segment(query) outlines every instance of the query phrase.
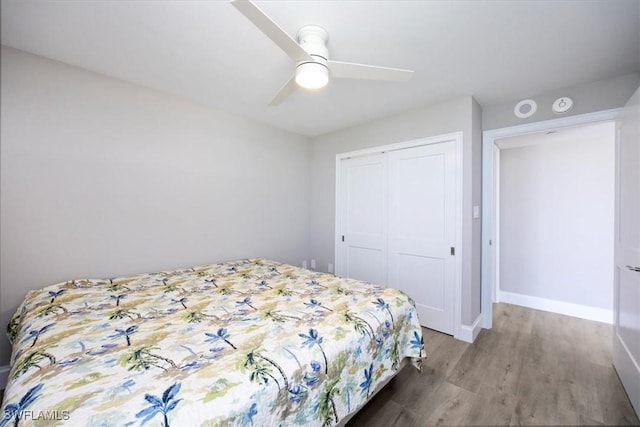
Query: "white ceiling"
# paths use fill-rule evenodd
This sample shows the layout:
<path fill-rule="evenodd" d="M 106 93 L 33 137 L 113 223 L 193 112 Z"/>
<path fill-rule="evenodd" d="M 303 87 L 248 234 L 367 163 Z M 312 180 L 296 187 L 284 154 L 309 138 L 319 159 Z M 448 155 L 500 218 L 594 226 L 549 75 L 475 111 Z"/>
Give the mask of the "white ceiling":
<path fill-rule="evenodd" d="M 268 103 L 293 72 L 294 63 L 227 1 L 85 1 L 1 0 L 1 40 L 2 44 L 176 95 L 299 134 L 314 136 L 470 94 L 483 106 L 530 97 L 546 91 L 640 71 L 640 0 L 473 1 L 258 1 L 254 2 L 292 36 L 304 24 L 322 25 L 329 33 L 331 59 L 416 70 L 411 81 L 404 83 L 336 79 L 318 93 L 298 91 L 279 106 L 269 108 Z"/>

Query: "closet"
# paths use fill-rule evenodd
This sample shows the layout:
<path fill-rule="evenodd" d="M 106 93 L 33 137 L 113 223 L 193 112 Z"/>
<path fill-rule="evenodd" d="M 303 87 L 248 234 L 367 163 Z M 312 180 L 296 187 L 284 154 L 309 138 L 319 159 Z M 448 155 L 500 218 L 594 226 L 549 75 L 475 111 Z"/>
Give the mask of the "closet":
<path fill-rule="evenodd" d="M 360 155 L 356 154 L 338 159 L 336 264 L 338 275 L 362 280 L 403 290 L 415 301 L 421 325 L 450 334 L 455 334 L 456 285 L 457 179 L 457 140 L 443 137 L 426 140 L 421 144 L 400 148 L 388 147 L 382 151 L 370 150 Z"/>

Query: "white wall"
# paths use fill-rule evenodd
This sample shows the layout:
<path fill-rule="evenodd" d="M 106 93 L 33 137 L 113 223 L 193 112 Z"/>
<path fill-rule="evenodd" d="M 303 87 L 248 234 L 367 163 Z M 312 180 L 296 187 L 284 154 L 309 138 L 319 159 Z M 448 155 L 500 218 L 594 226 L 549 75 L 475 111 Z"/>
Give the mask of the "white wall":
<path fill-rule="evenodd" d="M 515 106 L 521 99 L 508 101 L 493 105 L 483 106 L 482 113 L 482 125 L 484 130 L 494 129 L 559 118 L 550 108 L 558 97 L 569 96 L 574 100 L 574 107 L 562 116 L 569 116 L 595 112 L 622 107 L 640 84 L 640 74 L 635 73 L 614 78 L 564 87 L 555 89 L 538 94 L 524 94 L 522 99 L 527 98 L 533 99 L 539 105 L 535 114 L 529 118 L 523 119 L 517 118 L 513 112 Z"/>
<path fill-rule="evenodd" d="M 245 257 L 261 256 L 296 264 L 309 256 L 309 219 L 310 145 L 308 139 L 200 106 L 181 99 L 8 48 L 1 47 L 1 90 L 0 287 L 0 324 L 5 325 L 28 290 L 65 280 L 84 277 L 105 277 L 179 267 Z M 0 366 L 8 364 L 9 344 L 4 334 L 0 338 Z"/>
<path fill-rule="evenodd" d="M 606 123 L 561 132 L 547 137 L 547 142 L 516 148 L 501 149 L 500 154 L 500 290 L 521 295 L 609 310 L 613 309 L 614 163 L 614 123 Z"/>
<path fill-rule="evenodd" d="M 481 108 L 472 97 L 463 97 L 433 107 L 409 112 L 318 137 L 312 139 L 311 258 L 318 260 L 318 269 L 326 271 L 328 262 L 334 264 L 336 154 L 459 131 L 463 132 L 463 237 L 462 323 L 470 325 L 480 314 L 480 219 L 472 220 L 472 204 L 480 205 L 481 181 L 480 177 L 481 159 Z"/>

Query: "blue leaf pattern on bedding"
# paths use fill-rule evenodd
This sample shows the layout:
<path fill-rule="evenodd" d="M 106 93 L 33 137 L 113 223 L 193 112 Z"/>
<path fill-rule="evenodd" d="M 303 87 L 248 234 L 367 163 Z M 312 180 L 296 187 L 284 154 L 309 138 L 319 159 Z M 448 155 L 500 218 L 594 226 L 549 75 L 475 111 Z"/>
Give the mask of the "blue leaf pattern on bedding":
<path fill-rule="evenodd" d="M 421 334 L 419 335 L 415 330 L 413 334 L 413 338 L 410 342 L 411 346 L 411 348 L 421 348 L 423 345 L 423 338 Z"/>
<path fill-rule="evenodd" d="M 26 408 L 33 411 L 68 411 L 70 425 L 102 426 L 281 425 L 332 426 L 357 408 L 396 372 L 405 357 L 419 367 L 425 351 L 413 301 L 400 291 L 350 279 L 344 279 L 262 259 L 252 259 L 116 278 L 72 280 L 29 293 L 10 322 L 8 334 L 13 343 L 12 366 L 3 404 L 4 417 L 0 419 L 0 425 L 40 425 L 36 421 L 16 418 Z"/>
<path fill-rule="evenodd" d="M 328 372 L 328 364 L 326 355 L 322 347 L 323 338 L 319 336 L 317 330 L 310 328 L 309 331 L 309 336 L 301 333 L 298 335 L 304 339 L 303 345 L 306 345 L 309 349 L 315 345 L 319 348 L 323 356 L 325 364 L 325 374 L 329 373 Z"/>
<path fill-rule="evenodd" d="M 0 422 L 0 427 L 6 425 L 12 418 L 14 422 L 14 427 L 18 426 L 24 411 L 38 398 L 41 396 L 36 394 L 43 388 L 44 384 L 41 383 L 28 390 L 26 394 L 20 399 L 19 403 L 10 403 L 5 406 L 3 414 L 3 418 Z"/>
<path fill-rule="evenodd" d="M 170 427 L 168 420 L 168 413 L 175 409 L 182 399 L 174 399 L 181 387 L 180 383 L 175 383 L 163 391 L 162 398 L 149 394 L 145 394 L 144 398 L 151 405 L 136 414 L 136 418 L 144 418 L 140 425 L 144 425 L 158 414 L 163 414 L 163 427 Z"/>
<path fill-rule="evenodd" d="M 372 381 L 373 367 L 373 363 L 371 363 L 368 369 L 366 367 L 364 370 L 364 380 L 360 385 L 360 387 L 363 393 L 368 397 L 370 393 L 370 389 Z"/>

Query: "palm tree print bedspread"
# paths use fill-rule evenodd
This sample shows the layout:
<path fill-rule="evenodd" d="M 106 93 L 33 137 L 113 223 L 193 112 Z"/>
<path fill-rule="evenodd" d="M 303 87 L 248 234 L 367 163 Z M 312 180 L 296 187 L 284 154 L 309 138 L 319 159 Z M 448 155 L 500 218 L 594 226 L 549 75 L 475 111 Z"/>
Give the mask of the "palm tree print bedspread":
<path fill-rule="evenodd" d="M 413 302 L 400 291 L 262 259 L 251 259 L 106 280 L 73 280 L 28 293 L 9 326 L 8 333 L 13 345 L 12 366 L 0 417 L 0 425 L 168 426 L 277 426 L 281 425 L 328 426 L 337 424 L 346 415 L 360 408 L 377 386 L 394 374 L 403 358 L 411 358 L 418 368 L 424 353 L 421 331 Z"/>

